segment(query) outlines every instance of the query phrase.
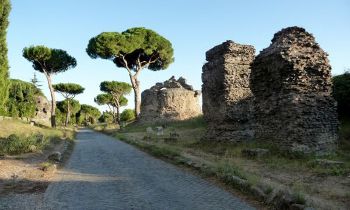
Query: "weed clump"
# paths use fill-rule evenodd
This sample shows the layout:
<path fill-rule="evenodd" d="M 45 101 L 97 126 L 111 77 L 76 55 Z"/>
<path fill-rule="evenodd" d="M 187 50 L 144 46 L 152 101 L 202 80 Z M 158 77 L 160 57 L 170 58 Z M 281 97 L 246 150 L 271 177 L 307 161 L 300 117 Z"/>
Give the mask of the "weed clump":
<path fill-rule="evenodd" d="M 36 134 L 28 136 L 28 137 L 16 135 L 17 134 L 12 134 L 6 138 L 1 139 L 0 142 L 0 153 L 12 155 L 15 155 L 23 153 L 31 152 L 35 152 L 44 148 L 49 142 L 47 138 L 46 138 L 41 134 Z"/>

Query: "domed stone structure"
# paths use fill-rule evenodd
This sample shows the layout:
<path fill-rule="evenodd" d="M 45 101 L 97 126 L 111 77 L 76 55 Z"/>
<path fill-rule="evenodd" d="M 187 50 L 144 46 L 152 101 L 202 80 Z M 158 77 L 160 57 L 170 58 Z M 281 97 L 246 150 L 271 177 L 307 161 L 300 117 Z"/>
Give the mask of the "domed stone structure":
<path fill-rule="evenodd" d="M 184 120 L 196 117 L 201 115 L 201 110 L 199 104 L 199 99 L 200 95 L 201 95 L 199 91 L 194 90 L 192 86 L 187 84 L 185 78 L 180 77 L 177 81 L 174 76 L 162 83 L 158 83 L 150 88 L 142 92 L 142 100 L 140 118 L 140 123 L 147 122 L 158 122 L 173 121 Z"/>

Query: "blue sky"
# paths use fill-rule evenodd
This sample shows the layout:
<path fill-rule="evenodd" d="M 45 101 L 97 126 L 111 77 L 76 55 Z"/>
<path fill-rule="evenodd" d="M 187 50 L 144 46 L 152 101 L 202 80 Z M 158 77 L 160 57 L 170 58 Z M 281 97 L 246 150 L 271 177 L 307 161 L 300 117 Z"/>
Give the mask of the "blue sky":
<path fill-rule="evenodd" d="M 123 69 L 117 68 L 111 61 L 99 59 L 92 59 L 86 54 L 85 49 L 90 38 L 104 31 L 114 31 L 121 32 L 129 28 L 142 26 L 154 30 L 172 42 L 175 53 L 175 61 L 167 70 L 155 72 L 145 70 L 140 74 L 141 88 L 145 89 L 174 75 L 178 77 L 183 76 L 197 89 L 201 89 L 201 69 L 205 61 L 205 52 L 211 48 L 227 40 L 232 40 L 239 43 L 253 45 L 256 49 L 256 53 L 269 45 L 274 33 L 288 26 L 301 26 L 313 34 L 320 45 L 329 55 L 333 74 L 341 74 L 345 68 L 350 68 L 350 1 L 344 0 L 295 0 L 291 1 L 271 0 L 260 1 L 247 0 L 243 1 L 225 0 L 185 0 L 171 1 L 157 0 L 153 1 L 135 0 L 61 0 L 57 1 L 39 0 L 12 0 L 12 11 L 10 17 L 10 25 L 8 31 L 8 39 L 10 70 L 11 77 L 28 81 L 33 77 L 34 71 L 30 63 L 22 57 L 22 49 L 27 46 L 34 45 L 45 45 L 49 47 L 63 49 L 76 58 L 79 63 L 76 68 L 54 76 L 53 83 L 70 82 L 78 83 L 86 88 L 85 93 L 77 97 L 81 102 L 97 106 L 92 100 L 99 92 L 99 82 L 106 80 L 115 80 L 129 82 L 127 72 Z M 49 96 L 45 78 L 42 74 L 36 73 L 42 84 L 44 93 Z M 132 93 L 128 107 L 133 108 Z M 58 94 L 58 100 L 63 99 Z"/>

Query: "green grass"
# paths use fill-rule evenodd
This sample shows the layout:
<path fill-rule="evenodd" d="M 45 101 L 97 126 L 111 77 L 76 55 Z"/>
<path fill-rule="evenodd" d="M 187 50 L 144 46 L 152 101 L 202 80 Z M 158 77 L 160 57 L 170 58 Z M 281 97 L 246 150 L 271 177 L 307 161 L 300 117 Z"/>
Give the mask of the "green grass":
<path fill-rule="evenodd" d="M 5 138 L 12 134 L 16 134 L 20 136 L 29 136 L 37 133 L 41 133 L 45 135 L 46 136 L 58 136 L 62 135 L 62 130 L 58 129 L 54 129 L 48 128 L 44 126 L 31 126 L 27 123 L 19 120 L 1 120 L 0 123 L 0 138 Z"/>
<path fill-rule="evenodd" d="M 116 136 L 115 137 L 130 144 L 134 145 L 142 149 L 143 150 L 150 152 L 153 155 L 157 157 L 175 158 L 176 157 L 180 156 L 180 152 L 179 149 L 166 145 L 157 145 L 151 144 L 144 142 L 140 141 L 130 140 L 122 134 L 118 133 L 114 135 Z"/>
<path fill-rule="evenodd" d="M 301 170 L 310 171 L 320 175 L 329 175 L 342 176 L 346 175 L 350 173 L 350 162 L 349 155 L 350 150 L 344 147 L 340 146 L 339 150 L 332 154 L 321 156 L 316 156 L 311 154 L 307 155 L 294 154 L 286 153 L 275 146 L 271 144 L 253 142 L 247 143 L 236 143 L 214 142 L 203 142 L 199 141 L 192 144 L 189 144 L 188 147 L 198 150 L 198 149 L 210 154 L 211 154 L 227 158 L 242 158 L 242 150 L 246 149 L 255 148 L 262 148 L 267 149 L 271 152 L 263 158 L 256 159 L 255 161 L 265 165 L 273 169 L 278 169 Z M 337 166 L 326 168 L 320 165 L 315 164 L 316 159 L 323 159 L 346 162 L 342 167 Z"/>
<path fill-rule="evenodd" d="M 42 126 L 32 126 L 22 121 L 16 120 L 2 120 L 0 123 L 0 153 L 2 154 L 15 155 L 24 153 L 41 151 L 50 145 L 57 143 L 63 139 L 74 139 L 74 131 L 70 129 L 53 129 Z"/>
<path fill-rule="evenodd" d="M 206 124 L 203 118 L 203 116 L 199 116 L 197 117 L 183 121 L 168 122 L 160 123 L 144 123 L 142 124 L 135 122 L 129 124 L 124 128 L 122 128 L 120 132 L 126 132 L 124 133 L 133 132 L 146 132 L 147 127 L 151 127 L 154 128 L 158 126 L 162 126 L 167 129 L 171 128 L 176 130 L 177 129 L 192 129 L 205 128 Z"/>
<path fill-rule="evenodd" d="M 41 150 L 46 146 L 49 144 L 49 139 L 39 133 L 38 134 L 25 137 L 19 136 L 15 134 L 12 134 L 8 137 L 0 141 L 0 152 L 4 154 L 14 155 L 23 153 L 34 152 Z"/>
<path fill-rule="evenodd" d="M 255 160 L 255 161 L 272 169 L 295 170 L 300 170 L 312 172 L 321 175 L 328 175 L 343 176 L 350 173 L 350 150 L 349 146 L 350 138 L 350 121 L 342 122 L 340 133 L 340 141 L 339 148 L 335 153 L 322 156 L 316 156 L 312 154 L 307 155 L 293 154 L 282 151 L 275 145 L 267 143 L 252 142 L 246 143 L 212 142 L 200 140 L 202 135 L 205 130 L 205 123 L 202 116 L 187 121 L 166 123 L 164 132 L 166 137 L 171 131 L 179 132 L 180 137 L 179 141 L 171 143 L 165 143 L 162 136 L 160 137 L 153 134 L 146 134 L 146 128 L 157 126 L 154 124 L 130 124 L 126 127 L 118 132 L 114 132 L 114 135 L 123 140 L 130 138 L 130 134 L 132 134 L 133 139 L 145 140 L 149 143 L 152 142 L 152 146 L 158 146 L 168 148 L 173 148 L 177 150 L 192 150 L 199 151 L 227 159 L 237 159 L 242 158 L 242 150 L 250 148 L 264 148 L 270 150 L 269 154 L 261 158 Z M 325 159 L 345 162 L 344 167 L 332 167 L 326 168 L 322 166 L 315 164 L 315 159 Z"/>

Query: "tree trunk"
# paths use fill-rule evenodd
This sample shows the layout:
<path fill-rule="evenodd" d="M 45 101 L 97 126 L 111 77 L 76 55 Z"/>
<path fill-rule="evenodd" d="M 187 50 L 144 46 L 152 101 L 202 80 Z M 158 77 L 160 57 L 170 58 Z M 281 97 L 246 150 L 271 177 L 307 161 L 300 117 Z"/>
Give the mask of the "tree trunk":
<path fill-rule="evenodd" d="M 68 98 L 67 100 L 67 110 L 65 124 L 65 126 L 66 128 L 69 122 L 70 114 L 70 102 Z"/>
<path fill-rule="evenodd" d="M 114 111 L 114 106 L 112 105 L 107 104 L 107 105 L 109 109 L 112 114 L 113 118 L 113 122 L 112 120 L 113 123 L 117 123 L 116 118 L 115 109 Z"/>
<path fill-rule="evenodd" d="M 116 114 L 115 118 L 116 117 L 115 121 L 119 126 L 120 124 L 120 106 L 119 99 L 120 101 L 120 96 L 113 95 L 114 102 L 116 110 Z"/>
<path fill-rule="evenodd" d="M 120 113 L 119 106 L 115 109 L 117 109 L 117 122 L 120 127 L 121 122 L 120 117 Z"/>
<path fill-rule="evenodd" d="M 113 115 L 113 122 L 117 124 L 118 123 L 117 119 L 116 108 L 115 106 L 111 106 L 113 107 L 113 113 L 112 111 Z"/>
<path fill-rule="evenodd" d="M 134 90 L 134 95 L 135 109 L 135 113 L 136 119 L 139 119 L 140 112 L 141 106 L 141 96 L 140 87 L 140 83 L 137 79 L 137 77 L 130 75 L 130 78 L 133 90 Z"/>
<path fill-rule="evenodd" d="M 48 86 L 50 91 L 51 99 L 51 127 L 55 128 L 56 126 L 55 110 L 56 106 L 56 100 L 54 92 L 54 89 L 52 85 L 51 75 L 45 72 L 44 72 L 48 82 Z"/>

